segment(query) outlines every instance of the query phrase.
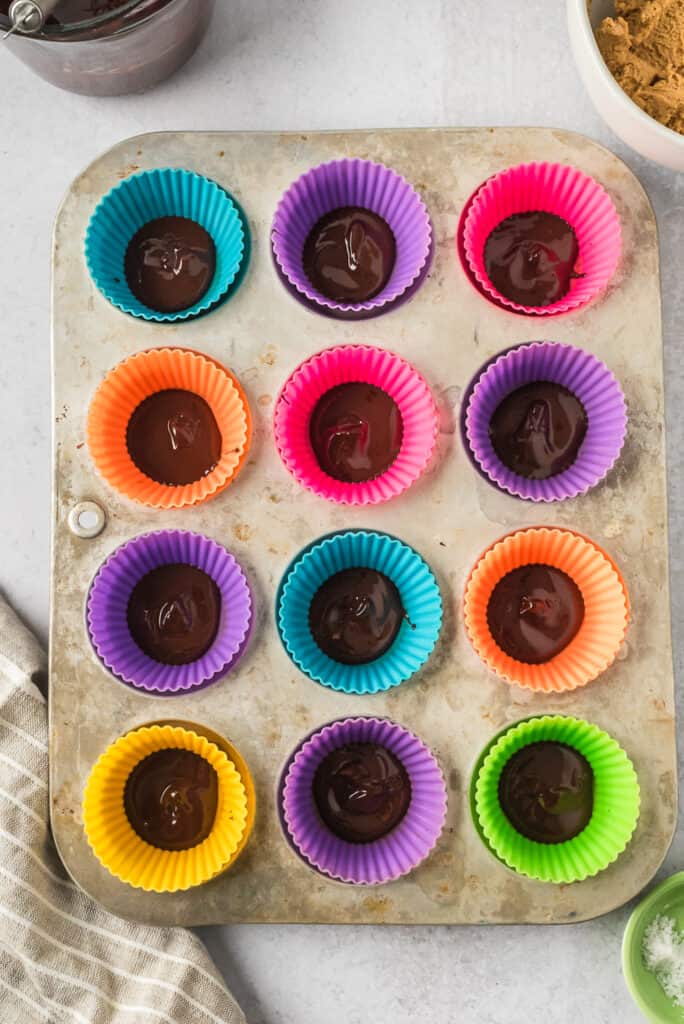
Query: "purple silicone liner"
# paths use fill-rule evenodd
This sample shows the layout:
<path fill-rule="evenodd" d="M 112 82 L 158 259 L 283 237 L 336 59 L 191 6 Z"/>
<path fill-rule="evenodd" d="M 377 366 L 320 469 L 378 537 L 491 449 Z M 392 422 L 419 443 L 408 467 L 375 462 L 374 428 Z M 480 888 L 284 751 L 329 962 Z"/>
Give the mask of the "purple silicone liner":
<path fill-rule="evenodd" d="M 434 756 L 418 737 L 401 726 L 388 720 L 371 717 L 358 717 L 335 721 L 319 730 L 303 743 L 292 758 L 283 786 L 282 807 L 286 830 L 299 853 L 313 868 L 339 881 L 362 885 L 384 884 L 409 873 L 430 854 L 437 842 L 445 823 L 447 804 L 446 786 L 439 766 Z M 337 837 L 324 826 L 316 810 L 312 789 L 315 772 L 327 754 L 343 745 L 355 742 L 369 742 L 383 746 L 398 758 L 407 772 L 411 783 L 411 801 L 406 815 L 392 832 L 373 843 L 349 843 Z"/>
<path fill-rule="evenodd" d="M 252 596 L 245 574 L 236 560 L 225 548 L 205 536 L 181 530 L 164 530 L 139 536 L 118 548 L 103 564 L 94 578 L 87 601 L 87 619 L 89 636 L 96 653 L 107 669 L 124 682 L 142 690 L 169 695 L 209 685 L 225 675 L 232 669 L 245 651 L 252 626 L 253 614 Z M 221 615 L 216 637 L 211 647 L 202 657 L 186 665 L 164 665 L 150 658 L 138 646 L 128 631 L 127 608 L 131 592 L 142 577 L 160 565 L 184 562 L 204 571 L 214 580 L 221 594 Z"/>
<path fill-rule="evenodd" d="M 279 202 L 272 226 L 272 248 L 277 265 L 289 284 L 322 312 L 329 311 L 356 313 L 375 312 L 399 299 L 418 279 L 430 256 L 432 244 L 432 227 L 425 204 L 412 186 L 400 175 L 384 165 L 356 158 L 332 161 L 313 168 L 292 184 Z M 386 221 L 394 234 L 396 245 L 396 262 L 387 284 L 378 295 L 362 303 L 341 303 L 333 301 L 315 289 L 304 272 L 302 258 L 304 244 L 312 227 L 326 213 L 344 206 L 355 206 L 372 210 Z"/>
<path fill-rule="evenodd" d="M 492 483 L 515 496 L 532 501 L 558 501 L 584 494 L 606 476 L 617 460 L 623 447 L 627 424 L 626 404 L 620 385 L 605 364 L 591 354 L 574 346 L 551 342 L 533 342 L 506 352 L 485 368 L 474 387 L 466 410 L 465 425 L 467 440 L 475 460 Z M 526 384 L 536 381 L 556 382 L 574 393 L 585 409 L 588 423 L 586 434 L 575 461 L 567 470 L 544 480 L 531 480 L 516 474 L 501 462 L 490 443 L 489 428 L 492 415 L 505 396 Z"/>

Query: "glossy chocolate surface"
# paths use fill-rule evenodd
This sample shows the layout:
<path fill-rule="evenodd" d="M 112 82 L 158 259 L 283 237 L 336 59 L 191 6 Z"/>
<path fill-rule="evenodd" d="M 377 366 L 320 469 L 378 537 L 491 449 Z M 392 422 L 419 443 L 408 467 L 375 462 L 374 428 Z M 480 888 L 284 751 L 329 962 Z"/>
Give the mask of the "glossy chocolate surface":
<path fill-rule="evenodd" d="M 573 748 L 561 743 L 542 741 L 525 746 L 515 753 L 504 767 L 499 782 L 499 799 L 502 810 L 516 830 L 527 838 L 540 843 L 553 844 L 568 841 L 580 833 L 587 825 L 592 815 L 593 805 L 593 772 L 586 758 Z"/>
<path fill-rule="evenodd" d="M 201 756 L 193 752 L 180 749 L 164 749 L 149 755 L 137 764 L 127 780 L 124 791 L 124 808 L 132 828 L 143 840 L 162 850 L 173 851 L 190 849 L 205 840 L 211 832 L 216 815 L 218 796 L 218 777 L 214 768 Z"/>
<path fill-rule="evenodd" d="M 140 471 L 152 479 L 170 486 L 184 485 L 195 482 L 213 471 L 221 457 L 222 438 L 211 408 L 203 398 L 184 389 L 169 389 L 149 395 L 134 411 L 127 426 L 126 441 L 130 456 Z"/>
<path fill-rule="evenodd" d="M 129 243 L 125 256 L 125 276 L 131 291 L 148 308 L 164 313 L 181 311 L 195 305 L 207 291 L 213 279 L 216 263 L 215 245 L 209 234 L 197 222 L 181 217 L 165 217 L 148 222 L 134 236 Z"/>
<path fill-rule="evenodd" d="M 369 843 L 381 838 L 397 826 L 407 813 L 411 797 L 411 784 L 405 769 L 396 757 L 384 747 L 371 743 L 351 743 L 329 753 L 316 771 L 313 784 L 314 801 L 322 821 L 339 838 L 352 843 Z"/>
<path fill-rule="evenodd" d="M 530 564 L 515 569 L 503 576 L 492 590 L 487 609 L 487 621 L 493 639 L 504 652 L 518 661 L 530 664 L 540 664 L 551 660 L 568 645 L 580 629 L 584 616 L 584 603 L 579 588 L 567 574 L 556 568 L 539 564 Z"/>
<path fill-rule="evenodd" d="M 141 578 L 132 591 L 127 608 L 127 622 L 132 637 L 145 654 L 156 661 L 170 665 L 182 665 L 198 660 L 211 646 L 218 630 L 221 608 L 221 595 L 217 586 L 208 574 L 188 564 L 175 563 L 157 567 Z"/>
<path fill-rule="evenodd" d="M 309 611 L 309 624 L 314 641 L 331 659 L 344 664 L 364 664 L 379 658 L 391 647 L 400 629 L 405 613 L 399 592 L 393 582 L 383 574 L 369 568 L 352 568 L 338 572 L 325 581 L 313 597 Z"/>
<path fill-rule="evenodd" d="M 396 245 L 394 235 L 385 220 L 370 210 L 352 207 L 341 207 L 325 215 L 315 224 L 305 242 L 303 253 L 303 269 L 315 289 L 333 301 L 353 304 L 369 300 L 381 291 L 391 276 L 396 257 Z"/>
<path fill-rule="evenodd" d="M 319 400 L 312 413 L 309 429 L 311 444 L 321 469 L 334 479 L 344 482 L 361 482 L 373 479 L 386 471 L 395 460 L 401 448 L 403 436 L 403 425 L 399 408 L 391 397 L 380 388 L 370 384 L 353 382 L 339 385 L 326 392 Z"/>
<path fill-rule="evenodd" d="M 495 410 L 490 422 L 489 433 L 493 448 L 502 463 L 517 474 L 525 478 L 542 480 L 563 472 L 574 463 L 587 431 L 587 417 L 583 406 L 572 392 L 560 385 L 552 382 L 539 381 L 528 384 L 508 394 Z"/>
<path fill-rule="evenodd" d="M 58 6 L 48 17 L 48 24 L 70 25 L 92 19 L 118 10 L 126 4 L 129 0 L 60 0 Z M 12 0 L 0 0 L 0 14 L 8 15 Z"/>
<path fill-rule="evenodd" d="M 490 234 L 485 243 L 484 257 L 487 276 L 501 295 L 518 304 L 531 307 L 545 307 L 561 299 L 569 290 L 578 256 L 578 244 L 574 229 L 565 221 L 556 215 L 540 211 L 511 215 L 501 222 Z"/>

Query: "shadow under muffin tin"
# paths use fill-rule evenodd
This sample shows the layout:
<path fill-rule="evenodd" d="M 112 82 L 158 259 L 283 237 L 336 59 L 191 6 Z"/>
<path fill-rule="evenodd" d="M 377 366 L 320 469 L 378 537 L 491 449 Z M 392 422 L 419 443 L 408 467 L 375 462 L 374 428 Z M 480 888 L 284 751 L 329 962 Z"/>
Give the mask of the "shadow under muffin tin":
<path fill-rule="evenodd" d="M 311 544 L 295 558 L 280 582 L 276 611 L 281 640 L 294 663 L 314 681 L 348 693 L 371 694 L 399 684 L 423 666 L 439 637 L 442 617 L 440 590 L 427 563 L 395 537 L 345 530 Z M 93 646 L 105 666 L 128 683 L 153 692 L 175 693 L 216 682 L 233 667 L 246 648 L 252 626 L 251 596 L 246 578 L 231 555 L 207 538 L 174 530 L 129 540 L 102 565 L 88 599 L 88 622 Z M 340 346 L 312 357 L 285 382 L 276 411 L 275 438 L 283 461 L 299 482 L 327 500 L 360 505 L 395 498 L 417 479 L 432 457 L 438 428 L 436 405 L 424 378 L 396 355 L 370 346 Z M 494 357 L 474 379 L 464 402 L 464 439 L 473 462 L 495 486 L 520 497 L 549 501 L 584 493 L 607 473 L 619 455 L 627 422 L 621 390 L 605 366 L 582 350 L 545 341 Z M 276 209 L 271 238 L 277 276 L 294 295 L 322 314 L 360 319 L 388 311 L 414 296 L 429 271 L 433 229 L 423 201 L 400 175 L 371 161 L 340 160 L 315 168 L 292 185 Z M 161 169 L 128 178 L 102 200 L 87 231 L 86 256 L 92 278 L 107 299 L 126 313 L 160 322 L 195 317 L 229 298 L 244 276 L 249 239 L 243 213 L 223 188 L 191 172 Z M 525 178 L 535 204 L 517 210 L 506 195 L 506 171 L 481 187 L 465 208 L 458 235 L 464 270 L 484 296 L 512 312 L 554 314 L 588 302 L 607 283 L 619 255 L 619 225 L 615 219 L 610 251 L 595 270 L 583 221 L 576 235 L 568 198 L 559 200 L 562 216 L 543 205 L 543 191 L 566 193 L 579 172 L 553 165 L 528 165 L 510 170 Z M 401 835 L 415 795 L 404 763 L 386 747 L 357 738 L 375 722 L 383 736 L 408 734 L 400 726 L 364 718 L 344 723 L 346 742 L 330 749 L 308 784 L 316 809 L 313 819 L 337 835 L 344 849 Z M 148 388 L 119 421 L 115 439 L 139 474 L 167 488 L 191 487 L 214 473 L 221 460 L 224 423 L 191 379 L 181 375 L 181 387 Z M 574 640 L 586 609 L 572 578 L 541 563 L 522 565 L 519 580 L 503 574 L 488 596 L 487 617 L 494 644 L 523 661 L 547 663 Z M 366 872 L 363 859 L 330 864 L 301 845 L 290 786 L 300 753 L 293 755 L 284 793 L 286 828 L 302 856 L 326 875 L 357 883 L 386 881 L 415 867 L 416 854 L 378 875 Z M 246 413 L 243 437 L 225 481 L 209 492 L 162 504 L 114 481 L 107 457 L 114 433 L 89 427 L 91 452 L 103 475 L 130 497 L 167 508 L 204 501 L 228 484 L 246 456 L 252 421 L 238 381 L 228 374 Z M 374 779 L 380 802 L 354 825 L 329 799 L 339 777 Z M 423 854 L 427 855 L 440 832 L 447 798 L 434 760 L 438 815 Z M 608 223 L 615 212 L 606 195 L 585 175 L 584 187 Z M 114 564 L 136 552 L 137 582 L 123 586 Z M 524 614 L 541 610 L 543 643 L 534 647 Z M 515 606 L 521 616 L 497 634 L 494 622 Z M 477 242 L 476 220 L 493 225 Z M 481 243 L 486 280 L 473 250 Z M 600 386 L 585 382 L 588 364 Z M 498 201 L 499 221 L 486 207 Z M 547 621 L 550 604 L 558 622 Z"/>

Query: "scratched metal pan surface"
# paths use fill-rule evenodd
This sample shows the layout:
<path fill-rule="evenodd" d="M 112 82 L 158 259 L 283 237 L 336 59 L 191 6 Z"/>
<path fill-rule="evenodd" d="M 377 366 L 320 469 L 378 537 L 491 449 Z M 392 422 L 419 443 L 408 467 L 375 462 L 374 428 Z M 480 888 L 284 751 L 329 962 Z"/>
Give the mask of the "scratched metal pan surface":
<path fill-rule="evenodd" d="M 646 195 L 625 164 L 589 139 L 563 131 L 532 129 L 449 129 L 297 134 L 257 133 L 164 133 L 126 140 L 95 161 L 73 184 L 56 219 L 53 258 L 54 518 L 51 630 L 51 803 L 54 834 L 65 863 L 77 883 L 116 914 L 159 924 L 242 922 L 435 923 L 569 922 L 595 917 L 627 901 L 650 880 L 666 853 L 673 832 L 677 802 L 669 596 L 660 301 L 656 223 Z M 82 829 L 81 800 L 85 780 L 104 747 L 132 727 L 162 719 L 184 720 L 215 731 L 237 746 L 253 773 L 258 801 L 256 827 L 242 856 L 227 873 L 199 889 L 172 895 L 147 894 L 120 883 L 98 865 Z M 482 747 L 507 724 L 547 711 L 578 715 L 612 732 L 633 760 L 641 784 L 642 806 L 638 828 L 626 852 L 601 875 L 580 883 L 557 887 L 527 880 L 502 865 L 484 848 L 470 820 L 468 781 Z M 283 836 L 278 813 L 277 786 L 285 761 L 304 736 L 330 720 L 353 714 L 385 715 L 417 732 L 439 759 L 449 789 L 445 832 L 429 859 L 410 875 L 380 888 L 354 887 L 328 880 L 303 863 Z M 187 528 L 213 537 L 235 554 L 248 574 L 256 597 L 256 627 L 247 654 L 232 675 L 202 691 L 173 699 L 144 695 L 110 677 L 91 650 L 83 619 L 88 587 L 101 562 L 121 543 L 148 530 L 170 527 Z M 543 696 L 506 684 L 484 668 L 468 643 L 459 609 L 467 572 L 485 546 L 515 528 L 534 524 L 569 526 L 597 540 L 621 566 L 631 595 L 632 622 L 617 661 L 599 680 L 570 694 Z M 413 680 L 372 698 L 341 694 L 312 682 L 295 667 L 283 649 L 275 627 L 274 599 L 281 576 L 296 552 L 324 533 L 344 527 L 374 528 L 396 535 L 418 550 L 436 573 L 446 607 L 443 631 L 431 659 Z M 622 458 L 606 480 L 584 497 L 552 505 L 526 503 L 496 490 L 475 472 L 460 442 L 459 415 L 463 391 L 480 365 L 509 346 L 541 338 L 573 343 L 599 355 L 620 379 L 629 405 L 629 431 Z M 184 511 L 154 511 L 122 498 L 97 476 L 84 442 L 87 407 L 106 371 L 133 352 L 166 345 L 188 346 L 222 361 L 240 377 L 254 414 L 255 436 L 248 463 L 236 482 L 212 502 Z M 274 400 L 292 368 L 319 349 L 346 342 L 371 342 L 398 352 L 424 373 L 442 408 L 438 452 L 427 473 L 404 496 L 375 507 L 347 508 L 327 503 L 299 487 L 280 462 L 271 431 Z M 268 239 L 278 198 L 294 179 L 314 165 L 345 155 L 381 160 L 413 182 L 429 208 L 435 232 L 434 259 L 427 278 L 409 302 L 376 319 L 343 323 L 311 312 L 290 295 L 275 273 Z M 518 317 L 489 304 L 471 287 L 457 260 L 455 238 L 463 204 L 482 181 L 501 168 L 535 159 L 573 163 L 607 187 L 622 218 L 625 256 L 608 292 L 584 310 L 556 319 Z M 239 201 L 249 221 L 253 249 L 246 278 L 230 301 L 205 317 L 170 325 L 147 323 L 116 310 L 95 288 L 84 265 L 83 244 L 87 223 L 99 198 L 131 172 L 157 167 L 185 167 L 214 179 Z M 107 527 L 94 540 L 75 537 L 67 524 L 71 509 L 86 498 L 106 509 Z"/>

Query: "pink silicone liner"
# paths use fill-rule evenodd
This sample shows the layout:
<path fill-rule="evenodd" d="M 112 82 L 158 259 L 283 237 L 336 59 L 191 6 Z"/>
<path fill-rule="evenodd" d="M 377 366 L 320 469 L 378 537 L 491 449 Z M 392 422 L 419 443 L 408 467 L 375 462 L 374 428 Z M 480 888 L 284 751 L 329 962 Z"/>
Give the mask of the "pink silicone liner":
<path fill-rule="evenodd" d="M 282 461 L 293 476 L 305 487 L 327 500 L 342 504 L 363 505 L 385 502 L 405 491 L 424 471 L 434 451 L 439 425 L 437 408 L 425 379 L 406 360 L 386 350 L 368 345 L 347 345 L 324 350 L 305 361 L 288 378 L 277 400 L 274 418 L 275 441 Z M 385 473 L 371 480 L 358 483 L 346 483 L 335 480 L 323 471 L 318 463 L 310 442 L 309 429 L 311 415 L 318 400 L 334 386 L 351 382 L 366 382 L 382 389 L 394 399 L 400 411 L 403 427 L 402 446 L 394 462 Z"/>
<path fill-rule="evenodd" d="M 607 286 L 617 267 L 621 252 L 621 229 L 618 214 L 608 193 L 592 178 L 576 168 L 560 164 L 535 162 L 510 168 L 493 176 L 483 184 L 472 200 L 464 225 L 463 244 L 468 265 L 485 295 L 497 304 L 523 314 L 551 316 L 570 311 L 590 302 Z M 511 301 L 497 290 L 487 276 L 484 259 L 485 244 L 491 231 L 506 218 L 515 214 L 542 210 L 554 214 L 568 222 L 576 233 L 580 255 L 575 269 L 584 276 L 573 279 L 568 293 L 559 301 L 544 307 L 525 306 Z"/>

